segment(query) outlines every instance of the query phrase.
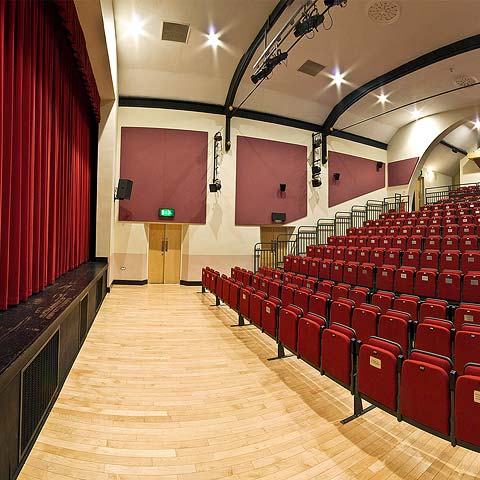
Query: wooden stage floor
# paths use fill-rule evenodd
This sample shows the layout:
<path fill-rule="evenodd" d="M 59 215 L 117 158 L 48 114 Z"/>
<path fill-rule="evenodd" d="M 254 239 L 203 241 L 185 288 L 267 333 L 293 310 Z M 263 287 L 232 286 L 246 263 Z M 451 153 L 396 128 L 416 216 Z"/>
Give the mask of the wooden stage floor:
<path fill-rule="evenodd" d="M 254 327 L 231 328 L 238 318 L 228 307 L 213 307 L 214 296 L 198 294 L 199 287 L 151 286 L 114 286 L 106 298 L 58 399 L 19 477 L 23 480 L 108 480 L 267 479 L 271 480 L 336 479 L 480 479 L 480 455 L 429 435 L 376 409 L 345 426 L 338 422 L 352 413 L 353 399 L 344 389 L 295 358 L 267 362 L 276 352 L 276 343 Z"/>

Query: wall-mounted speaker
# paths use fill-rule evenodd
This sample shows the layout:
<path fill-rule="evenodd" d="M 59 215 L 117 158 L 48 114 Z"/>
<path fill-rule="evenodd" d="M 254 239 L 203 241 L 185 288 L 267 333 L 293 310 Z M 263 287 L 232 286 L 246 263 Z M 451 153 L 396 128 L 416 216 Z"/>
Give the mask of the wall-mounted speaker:
<path fill-rule="evenodd" d="M 276 223 L 284 223 L 286 219 L 286 214 L 283 212 L 272 212 L 272 216 L 271 217 L 273 222 Z"/>
<path fill-rule="evenodd" d="M 381 161 L 377 162 L 376 167 L 377 171 L 383 168 L 383 164 L 384 166 L 383 162 L 379 162 Z"/>
<path fill-rule="evenodd" d="M 338 181 L 340 178 L 340 173 L 333 173 L 333 179 L 334 181 Z"/>
<path fill-rule="evenodd" d="M 288 186 L 284 183 L 280 183 L 280 192 L 285 192 L 286 190 L 286 186 Z"/>
<path fill-rule="evenodd" d="M 131 196 L 131 193 L 133 185 L 133 181 L 128 179 L 119 179 L 116 195 L 115 199 L 122 200 L 129 200 Z"/>

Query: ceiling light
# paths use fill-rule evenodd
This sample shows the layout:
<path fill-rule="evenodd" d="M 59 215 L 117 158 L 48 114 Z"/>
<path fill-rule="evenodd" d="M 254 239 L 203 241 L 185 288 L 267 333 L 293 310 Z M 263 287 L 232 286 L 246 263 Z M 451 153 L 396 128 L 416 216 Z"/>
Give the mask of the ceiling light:
<path fill-rule="evenodd" d="M 341 72 L 337 70 L 335 74 L 332 76 L 333 82 L 335 85 L 339 86 L 343 83 L 345 83 L 344 76 L 345 78 L 345 74 L 339 73 Z"/>
<path fill-rule="evenodd" d="M 383 104 L 385 104 L 387 102 L 388 98 L 388 96 L 383 93 L 382 93 L 378 96 L 377 97 L 379 102 Z"/>
<path fill-rule="evenodd" d="M 144 23 L 136 14 L 133 14 L 131 20 L 128 24 L 127 30 L 130 36 L 137 37 L 140 35 L 144 33 L 143 27 Z"/>
<path fill-rule="evenodd" d="M 475 129 L 480 130 L 480 120 L 478 119 L 473 122 L 474 128 L 477 128 Z"/>
<path fill-rule="evenodd" d="M 418 110 L 415 106 L 414 110 L 413 110 L 410 112 L 414 119 L 417 120 L 420 118 L 420 114 L 421 114 L 420 110 Z"/>
<path fill-rule="evenodd" d="M 207 36 L 207 44 L 215 48 L 215 47 L 219 46 L 220 42 L 219 38 L 219 34 L 217 33 L 212 29 L 211 29 L 209 34 Z"/>

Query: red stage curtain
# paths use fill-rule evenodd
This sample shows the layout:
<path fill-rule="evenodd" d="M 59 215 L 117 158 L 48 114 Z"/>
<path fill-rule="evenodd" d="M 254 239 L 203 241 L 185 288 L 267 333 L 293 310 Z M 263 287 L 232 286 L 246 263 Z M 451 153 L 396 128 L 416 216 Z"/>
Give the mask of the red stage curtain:
<path fill-rule="evenodd" d="M 65 272 L 88 260 L 89 250 L 91 145 L 95 111 L 74 54 L 56 4 L 49 1 L 24 0 L 20 1 L 0 0 L 0 273 L 0 310 L 16 304 L 41 290 Z"/>

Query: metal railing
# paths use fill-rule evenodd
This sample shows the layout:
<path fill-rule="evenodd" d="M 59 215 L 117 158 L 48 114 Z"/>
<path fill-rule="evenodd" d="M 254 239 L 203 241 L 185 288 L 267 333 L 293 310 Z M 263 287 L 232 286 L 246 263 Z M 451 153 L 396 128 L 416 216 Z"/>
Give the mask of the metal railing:
<path fill-rule="evenodd" d="M 382 214 L 392 212 L 400 213 L 409 210 L 409 196 L 397 194 L 392 197 L 386 197 L 383 201 L 377 200 L 369 200 L 366 205 L 353 205 L 350 211 L 336 212 L 334 218 L 319 219 L 316 225 L 304 226 L 299 226 L 296 233 L 278 235 L 277 239 L 271 242 L 261 242 L 254 245 L 254 268 L 256 272 L 262 266 L 273 268 L 283 268 L 285 255 L 306 255 L 308 245 L 327 245 L 329 236 L 346 236 L 349 228 L 361 228 L 365 221 L 374 221 L 379 219 Z"/>
<path fill-rule="evenodd" d="M 307 250 L 307 246 L 317 243 L 317 226 L 301 226 L 297 228 L 296 245 L 296 254 L 299 255 L 306 254 Z"/>
<path fill-rule="evenodd" d="M 273 242 L 260 242 L 255 244 L 254 249 L 254 271 L 257 272 L 260 267 L 277 268 L 277 242 L 275 241 Z"/>
<path fill-rule="evenodd" d="M 441 201 L 450 199 L 454 200 L 463 198 L 472 195 L 480 195 L 480 183 L 463 183 L 465 184 L 445 185 L 447 186 L 432 187 L 425 189 L 425 203 L 428 204 L 436 203 Z"/>

